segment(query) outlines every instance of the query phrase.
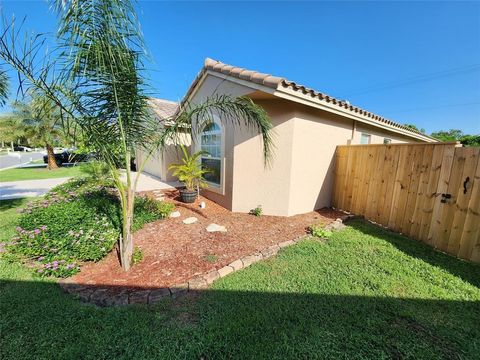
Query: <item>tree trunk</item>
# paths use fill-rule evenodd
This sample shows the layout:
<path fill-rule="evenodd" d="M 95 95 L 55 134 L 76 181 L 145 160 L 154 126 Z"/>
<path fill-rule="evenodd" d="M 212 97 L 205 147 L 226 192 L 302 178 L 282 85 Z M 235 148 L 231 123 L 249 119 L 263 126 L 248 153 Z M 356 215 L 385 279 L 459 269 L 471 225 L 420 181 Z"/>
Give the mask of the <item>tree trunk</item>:
<path fill-rule="evenodd" d="M 131 229 L 133 219 L 134 203 L 134 192 L 128 187 L 126 197 L 126 209 L 122 209 L 123 211 L 123 225 L 122 238 L 120 244 L 120 259 L 122 267 L 124 271 L 128 271 L 131 267 L 133 254 L 133 239 Z"/>
<path fill-rule="evenodd" d="M 53 170 L 58 168 L 58 166 L 56 162 L 53 147 L 49 144 L 47 142 L 46 146 L 47 154 L 47 167 L 49 170 Z"/>
<path fill-rule="evenodd" d="M 11 150 L 13 153 L 14 149 L 14 144 L 12 140 L 10 146 L 11 144 Z"/>

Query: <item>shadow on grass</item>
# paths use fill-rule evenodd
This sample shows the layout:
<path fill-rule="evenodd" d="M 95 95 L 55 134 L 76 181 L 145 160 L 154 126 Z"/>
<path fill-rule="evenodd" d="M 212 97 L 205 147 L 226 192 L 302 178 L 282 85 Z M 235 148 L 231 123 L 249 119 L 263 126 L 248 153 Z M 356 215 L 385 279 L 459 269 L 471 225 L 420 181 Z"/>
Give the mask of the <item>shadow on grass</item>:
<path fill-rule="evenodd" d="M 386 229 L 373 225 L 363 220 L 356 219 L 348 222 L 349 226 L 365 234 L 377 237 L 393 245 L 398 249 L 408 255 L 422 260 L 434 266 L 439 267 L 473 285 L 480 288 L 480 265 L 458 259 L 454 257 L 438 251 L 432 251 L 432 247 L 424 243 Z"/>
<path fill-rule="evenodd" d="M 20 198 L 16 199 L 5 199 L 0 200 L 0 211 L 4 211 L 9 210 L 13 208 L 17 208 L 20 207 L 25 204 L 26 201 L 25 198 Z"/>
<path fill-rule="evenodd" d="M 0 342 L 3 359 L 14 358 L 171 358 L 204 359 L 243 358 L 254 359 L 343 358 L 474 358 L 480 345 L 479 302 L 354 296 L 342 295 L 206 290 L 196 292 L 175 300 L 167 300 L 154 306 L 127 306 L 108 308 L 99 308 L 85 304 L 62 292 L 56 284 L 43 282 L 1 281 L 2 338 Z M 111 291 L 121 291 L 122 287 L 113 287 Z"/>

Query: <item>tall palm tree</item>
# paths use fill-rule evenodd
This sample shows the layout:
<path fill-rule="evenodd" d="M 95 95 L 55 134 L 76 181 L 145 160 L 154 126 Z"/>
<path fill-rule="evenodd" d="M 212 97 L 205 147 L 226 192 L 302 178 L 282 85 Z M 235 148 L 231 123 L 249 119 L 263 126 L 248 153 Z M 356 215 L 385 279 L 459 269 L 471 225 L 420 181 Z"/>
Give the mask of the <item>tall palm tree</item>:
<path fill-rule="evenodd" d="M 25 137 L 36 144 L 42 144 L 45 148 L 47 152 L 47 169 L 53 170 L 58 168 L 55 158 L 53 145 L 63 136 L 62 121 L 62 115 L 58 107 L 51 99 L 38 92 L 31 92 L 30 102 L 16 102 L 13 104 L 14 112 L 21 120 L 22 125 Z"/>
<path fill-rule="evenodd" d="M 6 72 L 2 69 L 0 67 L 0 105 L 4 105 L 8 96 L 8 84 L 9 86 L 8 78 Z"/>
<path fill-rule="evenodd" d="M 152 117 L 147 104 L 147 79 L 144 72 L 144 57 L 146 52 L 134 7 L 130 0 L 55 0 L 55 6 L 59 19 L 58 38 L 61 50 L 55 63 L 47 63 L 40 72 L 36 68 L 34 59 L 13 50 L 15 37 L 7 32 L 0 39 L 0 56 L 24 76 L 31 86 L 42 92 L 78 123 L 84 132 L 85 137 L 109 166 L 119 195 L 122 211 L 122 234 L 119 240 L 120 263 L 125 271 L 131 268 L 133 250 L 132 227 L 135 193 L 140 173 L 153 152 L 162 147 L 186 124 L 194 125 L 193 129 L 212 121 L 212 114 L 216 112 L 223 121 L 239 125 L 246 125 L 262 134 L 264 143 L 264 156 L 268 158 L 271 144 L 270 135 L 271 123 L 265 111 L 246 98 L 234 98 L 227 96 L 216 96 L 199 105 L 184 104 L 181 110 L 173 119 L 174 125 L 167 128 L 161 128 L 158 122 Z M 147 155 L 138 167 L 138 174 L 133 174 L 130 169 L 130 162 L 136 148 L 142 148 Z M 46 74 L 46 69 L 52 69 L 56 64 L 64 64 L 61 76 L 52 81 L 53 75 Z M 126 182 L 122 181 L 117 169 L 119 161 L 125 170 Z"/>

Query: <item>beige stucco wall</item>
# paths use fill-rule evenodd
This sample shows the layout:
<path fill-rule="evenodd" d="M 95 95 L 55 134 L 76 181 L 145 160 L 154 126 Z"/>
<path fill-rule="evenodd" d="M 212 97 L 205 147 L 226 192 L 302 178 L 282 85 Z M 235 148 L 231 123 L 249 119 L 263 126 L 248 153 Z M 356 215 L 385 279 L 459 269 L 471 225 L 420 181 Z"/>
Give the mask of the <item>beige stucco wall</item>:
<path fill-rule="evenodd" d="M 247 212 L 261 204 L 264 214 L 287 216 L 304 213 L 330 205 L 333 180 L 334 153 L 337 145 L 350 143 L 359 145 L 361 132 L 371 134 L 371 143 L 382 143 L 386 136 L 394 142 L 416 141 L 402 135 L 359 123 L 345 117 L 276 97 L 267 96 L 258 98 L 253 89 L 210 75 L 197 88 L 191 102 L 200 102 L 215 94 L 229 94 L 235 96 L 249 95 L 269 113 L 273 126 L 274 153 L 269 165 L 265 168 L 261 136 L 251 130 L 229 124 L 223 125 L 222 154 L 222 183 L 220 187 L 213 186 L 203 191 L 204 195 L 232 211 Z M 198 138 L 192 147 L 193 151 L 199 150 Z"/>
<path fill-rule="evenodd" d="M 264 214 L 270 214 L 288 216 L 291 186 L 292 150 L 293 134 L 293 111 L 287 100 L 274 100 L 256 101 L 267 111 L 271 118 L 273 126 L 272 136 L 274 145 L 272 157 L 266 167 L 263 155 L 263 143 L 260 135 L 255 134 L 252 130 L 243 129 L 235 133 L 233 181 L 233 192 L 232 211 L 247 212 L 261 204 Z"/>
<path fill-rule="evenodd" d="M 203 190 L 202 194 L 226 208 L 232 210 L 233 206 L 232 202 L 234 181 L 233 179 L 235 135 L 242 130 L 228 122 L 223 122 L 222 127 L 222 133 L 221 178 L 221 186 L 210 185 L 207 189 Z M 196 88 L 198 89 L 192 96 L 190 102 L 196 104 L 203 102 L 209 97 L 217 95 L 227 94 L 233 96 L 243 96 L 253 92 L 251 88 L 239 85 L 215 76 L 207 75 L 201 84 Z M 193 136 L 192 151 L 196 151 L 200 150 L 198 131 Z M 222 119 L 217 118 L 221 123 Z"/>
<path fill-rule="evenodd" d="M 353 140 L 352 139 L 352 144 L 361 144 L 361 134 L 364 133 L 371 135 L 371 144 L 383 144 L 385 138 L 388 138 L 392 140 L 391 143 L 399 143 L 412 142 L 416 140 L 394 133 L 390 132 L 371 126 L 357 122 L 356 129 Z"/>
<path fill-rule="evenodd" d="M 168 169 L 169 164 L 176 163 L 180 163 L 183 155 L 181 149 L 178 144 L 186 146 L 188 151 L 190 151 L 191 141 L 190 133 L 186 132 L 178 135 L 175 141 L 169 141 L 165 147 L 161 150 L 160 149 L 152 153 L 149 159 L 145 163 L 143 170 L 143 172 L 156 177 L 163 181 L 167 181 L 168 182 L 177 180 Z M 137 148 L 136 155 L 136 160 L 137 168 L 145 159 L 147 154 L 143 151 Z"/>

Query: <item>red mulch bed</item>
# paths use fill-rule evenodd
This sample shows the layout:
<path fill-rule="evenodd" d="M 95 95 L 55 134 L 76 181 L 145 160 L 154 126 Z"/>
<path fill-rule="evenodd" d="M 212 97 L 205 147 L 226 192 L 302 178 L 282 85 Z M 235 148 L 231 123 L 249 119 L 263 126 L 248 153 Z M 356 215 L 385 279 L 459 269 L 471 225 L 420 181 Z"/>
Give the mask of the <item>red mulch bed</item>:
<path fill-rule="evenodd" d="M 81 284 L 118 286 L 124 289 L 155 288 L 166 287 L 185 282 L 193 277 L 222 267 L 246 255 L 250 255 L 271 245 L 296 238 L 305 234 L 308 226 L 321 223 L 327 224 L 344 214 L 337 211 L 326 209 L 290 217 L 262 216 L 258 217 L 241 213 L 233 213 L 205 198 L 201 197 L 193 204 L 185 204 L 178 201 L 178 190 L 164 192 L 167 201 L 175 203 L 176 209 L 182 213 L 180 217 L 161 220 L 148 224 L 134 234 L 134 244 L 143 250 L 143 260 L 138 264 L 133 266 L 129 272 L 124 272 L 121 268 L 115 251 L 97 263 L 89 263 L 83 266 L 81 272 L 72 278 L 71 282 Z M 227 233 L 209 233 L 205 229 L 211 222 L 227 227 Z M 187 225 L 182 223 L 183 219 L 193 216 L 199 219 L 196 223 Z M 206 203 L 206 209 L 200 209 L 199 205 L 202 200 Z M 149 191 L 146 196 L 154 196 Z"/>

